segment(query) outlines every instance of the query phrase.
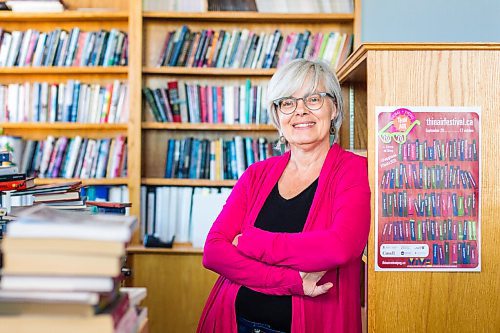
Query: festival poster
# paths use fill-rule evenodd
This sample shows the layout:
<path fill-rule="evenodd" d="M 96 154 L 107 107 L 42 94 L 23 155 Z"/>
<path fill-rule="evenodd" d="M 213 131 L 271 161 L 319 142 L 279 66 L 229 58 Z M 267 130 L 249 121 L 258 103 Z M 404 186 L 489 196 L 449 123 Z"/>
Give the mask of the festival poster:
<path fill-rule="evenodd" d="M 376 138 L 375 215 L 375 271 L 481 271 L 480 175 L 481 133 L 479 107 L 376 107 L 377 134 Z"/>

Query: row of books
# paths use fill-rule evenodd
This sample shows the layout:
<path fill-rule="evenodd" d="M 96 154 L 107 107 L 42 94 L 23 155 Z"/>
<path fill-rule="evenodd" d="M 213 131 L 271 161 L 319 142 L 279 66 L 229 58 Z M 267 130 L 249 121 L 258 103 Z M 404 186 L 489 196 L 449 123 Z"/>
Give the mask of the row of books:
<path fill-rule="evenodd" d="M 412 220 L 406 221 L 393 221 L 384 223 L 382 230 L 382 241 L 412 241 L 457 240 L 461 241 L 468 240 L 477 240 L 477 233 L 476 226 L 477 222 L 472 220 L 456 220 L 448 219 L 440 221 L 432 220 Z"/>
<path fill-rule="evenodd" d="M 406 164 L 400 163 L 399 167 L 395 167 L 384 171 L 382 177 L 380 184 L 380 189 L 400 189 L 404 188 L 409 189 L 477 189 L 477 182 L 474 178 L 471 171 L 463 170 L 459 165 L 429 165 L 419 162 L 419 164 Z"/>
<path fill-rule="evenodd" d="M 478 161 L 478 147 L 475 139 L 471 140 L 458 138 L 443 140 L 434 139 L 432 143 L 425 140 L 408 140 L 404 143 L 399 145 L 398 156 L 399 161 Z"/>
<path fill-rule="evenodd" d="M 46 140 L 28 140 L 24 142 L 21 138 L 11 137 L 0 137 L 0 147 L 11 143 L 16 155 L 22 156 L 19 162 L 21 172 L 43 178 L 80 178 L 84 179 L 91 178 L 110 178 L 125 177 L 127 173 L 127 144 L 125 136 L 119 136 L 115 138 L 93 139 L 77 136 L 73 138 L 48 136 Z"/>
<path fill-rule="evenodd" d="M 9 223 L 7 236 L 1 243 L 4 260 L 0 285 L 0 327 L 13 329 L 19 332 L 68 332 L 73 330 L 103 332 L 133 332 L 137 330 L 138 313 L 128 292 L 119 288 L 122 277 L 121 269 L 125 254 L 125 246 L 130 240 L 137 223 L 135 217 L 79 214 L 59 211 L 38 204 L 19 213 L 17 220 Z"/>
<path fill-rule="evenodd" d="M 64 83 L 57 83 L 39 82 L 14 83 L 6 85 L 0 85 L 0 122 L 68 122 L 91 123 L 124 123 L 128 121 L 128 87 L 127 83 L 116 80 L 112 83 L 103 85 L 97 84 L 88 84 L 73 80 L 69 80 Z"/>
<path fill-rule="evenodd" d="M 126 33 L 116 29 L 85 32 L 76 27 L 68 31 L 58 28 L 49 32 L 42 32 L 32 29 L 24 31 L 6 31 L 0 28 L 0 67 L 53 66 L 126 66 L 128 62 L 128 38 Z"/>
<path fill-rule="evenodd" d="M 276 29 L 274 33 L 256 32 L 245 29 L 235 29 L 231 31 L 222 30 L 218 31 L 209 29 L 198 32 L 191 32 L 189 28 L 185 25 L 175 31 L 170 31 L 167 35 L 156 66 L 210 67 L 225 68 L 274 68 L 279 67 L 297 58 L 320 59 L 330 64 L 334 68 L 343 63 L 350 53 L 352 48 L 353 38 L 351 34 L 336 32 L 324 32 L 312 33 L 308 30 L 301 32 L 293 32 L 286 34 Z"/>
<path fill-rule="evenodd" d="M 257 161 L 261 161 L 278 153 L 273 147 L 273 143 L 262 137 L 257 139 L 247 137 L 235 136 L 233 139 L 227 139 L 221 138 L 212 140 L 189 137 L 182 139 L 169 139 L 166 153 L 165 178 L 211 179 L 211 180 L 234 179 L 239 179 L 247 167 Z"/>
<path fill-rule="evenodd" d="M 147 234 L 156 235 L 164 242 L 171 241 L 172 237 L 175 236 L 175 241 L 180 243 L 189 242 L 196 248 L 202 248 L 209 230 L 212 224 L 222 208 L 231 190 L 228 188 L 203 188 L 181 187 L 163 187 L 141 186 L 141 221 L 146 221 L 142 226 L 141 232 L 143 236 Z"/>
<path fill-rule="evenodd" d="M 446 193 L 425 193 L 416 195 L 410 195 L 405 191 L 400 192 L 381 193 L 381 201 L 382 217 L 406 217 L 410 216 L 429 217 L 468 216 L 477 216 L 477 201 L 476 194 Z"/>
<path fill-rule="evenodd" d="M 266 103 L 266 93 L 267 87 L 263 85 L 252 85 L 249 79 L 245 84 L 236 86 L 232 85 L 220 86 L 199 85 L 180 81 L 172 81 L 167 84 L 167 88 L 143 88 L 144 95 L 151 114 L 157 122 L 209 123 L 242 124 L 267 124 L 269 120 Z"/>

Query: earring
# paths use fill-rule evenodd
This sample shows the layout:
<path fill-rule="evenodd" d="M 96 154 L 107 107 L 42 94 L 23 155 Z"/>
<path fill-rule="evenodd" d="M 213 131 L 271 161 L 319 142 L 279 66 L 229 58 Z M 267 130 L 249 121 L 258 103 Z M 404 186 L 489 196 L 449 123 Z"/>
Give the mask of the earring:
<path fill-rule="evenodd" d="M 331 121 L 330 132 L 329 130 L 330 135 L 329 142 L 330 142 L 330 146 L 334 144 L 335 140 L 336 129 L 334 124 L 334 120 Z"/>
<path fill-rule="evenodd" d="M 279 140 L 280 146 L 280 150 L 281 154 L 284 154 L 286 151 L 286 140 L 284 136 L 282 135 L 280 135 Z"/>

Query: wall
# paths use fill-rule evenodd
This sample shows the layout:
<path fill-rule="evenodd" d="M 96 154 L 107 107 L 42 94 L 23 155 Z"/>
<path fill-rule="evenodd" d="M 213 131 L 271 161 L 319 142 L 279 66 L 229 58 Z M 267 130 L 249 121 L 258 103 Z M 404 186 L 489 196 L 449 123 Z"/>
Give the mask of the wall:
<path fill-rule="evenodd" d="M 500 42 L 500 21 L 498 13 L 500 13 L 500 1 L 496 0 L 411 0 L 363 0 L 361 6 L 362 13 L 361 34 L 361 42 Z"/>

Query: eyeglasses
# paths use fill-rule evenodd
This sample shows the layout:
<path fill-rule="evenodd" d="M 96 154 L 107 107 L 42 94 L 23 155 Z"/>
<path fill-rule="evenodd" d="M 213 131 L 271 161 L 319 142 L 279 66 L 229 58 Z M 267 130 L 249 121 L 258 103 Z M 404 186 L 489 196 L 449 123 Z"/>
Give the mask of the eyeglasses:
<path fill-rule="evenodd" d="M 320 109 L 323 105 L 326 96 L 331 97 L 335 102 L 335 98 L 332 94 L 325 92 L 318 92 L 320 93 L 315 93 L 308 96 L 302 98 L 286 97 L 278 99 L 273 101 L 273 103 L 278 110 L 282 113 L 288 115 L 292 113 L 296 110 L 298 104 L 298 100 L 303 100 L 305 107 L 310 110 L 316 110 Z"/>

